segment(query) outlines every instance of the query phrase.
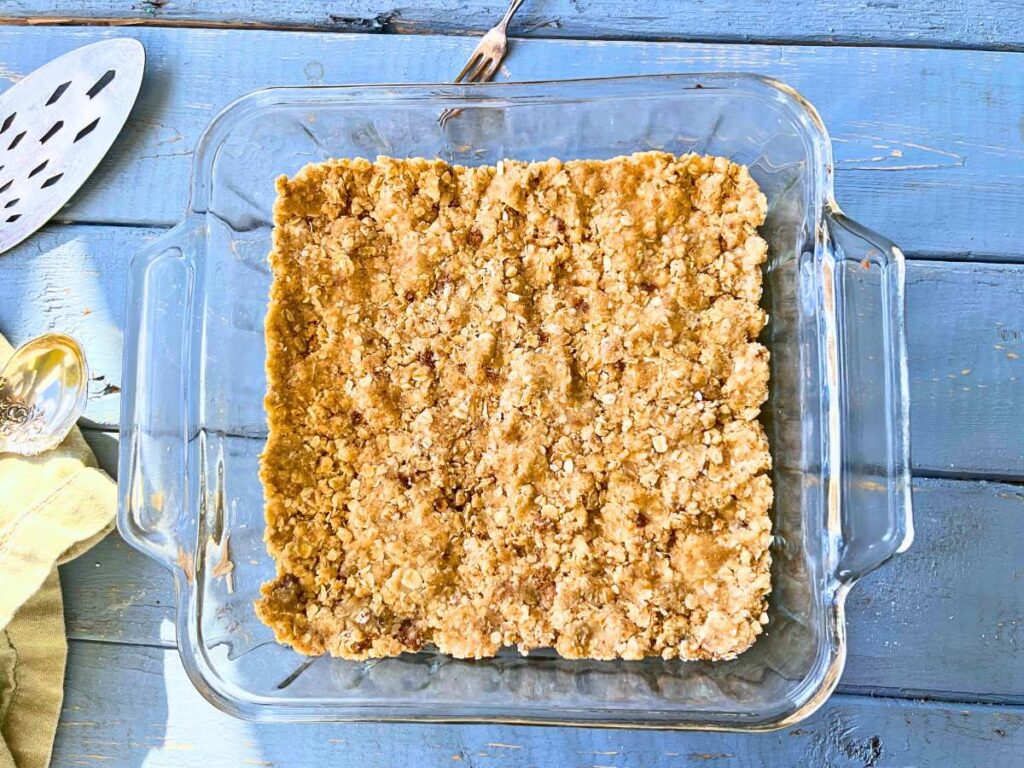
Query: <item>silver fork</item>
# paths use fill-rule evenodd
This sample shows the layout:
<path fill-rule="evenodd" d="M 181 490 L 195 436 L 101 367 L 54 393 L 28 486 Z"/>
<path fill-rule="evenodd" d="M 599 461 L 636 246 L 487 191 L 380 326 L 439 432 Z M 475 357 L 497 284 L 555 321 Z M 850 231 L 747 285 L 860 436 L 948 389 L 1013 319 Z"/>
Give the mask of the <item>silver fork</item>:
<path fill-rule="evenodd" d="M 516 12 L 525 0 L 512 0 L 502 19 L 484 35 L 455 79 L 455 83 L 468 82 L 477 83 L 489 81 L 497 71 L 507 51 L 507 27 Z M 446 109 L 438 118 L 443 128 L 446 121 L 461 111 L 457 109 Z"/>

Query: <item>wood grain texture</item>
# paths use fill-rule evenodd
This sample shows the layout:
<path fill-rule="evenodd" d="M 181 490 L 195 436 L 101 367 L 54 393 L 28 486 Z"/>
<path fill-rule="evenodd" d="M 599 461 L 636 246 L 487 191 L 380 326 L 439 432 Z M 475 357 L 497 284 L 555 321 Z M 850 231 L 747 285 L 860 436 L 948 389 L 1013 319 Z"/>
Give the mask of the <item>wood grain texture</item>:
<path fill-rule="evenodd" d="M 1024 478 L 1024 430 L 1019 430 L 1019 406 L 1024 394 L 1024 265 L 973 264 L 911 261 L 908 268 L 907 305 L 912 413 L 913 465 L 917 472 L 958 476 Z M 149 228 L 71 225 L 50 227 L 0 259 L 0 331 L 16 344 L 49 330 L 69 332 L 82 342 L 92 370 L 91 392 L 85 423 L 109 429 L 117 426 L 128 256 L 158 236 L 161 230 Z"/>
<path fill-rule="evenodd" d="M 69 638 L 135 645 L 156 645 L 175 648 L 175 630 L 174 626 L 175 596 L 170 573 L 160 565 L 130 547 L 115 531 L 81 557 L 61 567 L 66 623 Z"/>
<path fill-rule="evenodd" d="M 512 27 L 513 34 L 535 37 L 610 39 L 637 39 L 853 43 L 1013 48 L 1024 45 L 1024 14 L 1017 0 L 976 0 L 968 13 L 962 2 L 852 0 L 845 3 L 822 0 L 718 3 L 695 0 L 648 0 L 642 3 L 625 3 L 620 0 L 531 0 L 520 11 Z M 220 26 L 268 26 L 341 32 L 470 34 L 484 32 L 500 18 L 506 4 L 498 0 L 466 2 L 439 0 L 400 4 L 369 0 L 294 0 L 224 0 L 214 3 L 190 0 L 86 0 L 55 7 L 52 0 L 22 0 L 0 10 L 1 17 L 38 24 L 71 18 L 101 23 L 170 24 L 206 24 Z"/>
<path fill-rule="evenodd" d="M 0 258 L 0 330 L 12 344 L 20 344 L 42 333 L 57 331 L 73 336 L 82 344 L 90 369 L 89 396 L 83 425 L 114 426 L 119 420 L 122 340 L 125 314 L 127 266 L 131 255 L 160 234 L 160 230 L 145 228 L 49 226 Z"/>
<path fill-rule="evenodd" d="M 182 670 L 173 645 L 173 594 L 169 575 L 113 536 L 63 570 L 69 633 L 72 637 L 66 699 L 53 765 L 490 765 L 798 765 L 802 766 L 1015 765 L 1024 751 L 1024 709 L 913 702 L 905 696 L 1024 704 L 1022 512 L 1020 486 L 919 478 L 915 483 L 918 535 L 914 548 L 857 586 L 849 600 L 850 656 L 841 691 L 897 695 L 889 700 L 839 694 L 808 723 L 779 733 L 756 736 L 451 726 L 265 726 L 235 721 L 203 703 Z M 143 95 L 124 134 L 91 182 L 61 214 L 66 222 L 121 226 L 54 226 L 0 260 L 0 329 L 17 341 L 52 327 L 84 338 L 96 379 L 87 417 L 97 426 L 116 425 L 126 256 L 182 216 L 193 146 L 211 117 L 234 97 L 268 84 L 446 80 L 474 45 L 463 37 L 135 28 L 116 30 L 3 26 L 0 21 L 0 88 L 60 53 L 101 37 L 129 34 L 143 40 L 150 57 Z M 894 239 L 913 255 L 1024 262 L 1018 232 L 1024 211 L 1024 124 L 1020 106 L 1024 80 L 1019 53 L 884 48 L 521 40 L 514 47 L 503 75 L 517 80 L 670 71 L 754 70 L 782 78 L 818 105 L 834 136 L 838 197 L 851 215 Z M 1024 478 L 1024 442 L 1018 426 L 1024 331 L 1024 266 L 915 262 L 907 272 L 916 470 L 931 474 Z M 1020 49 L 1024 12 L 1016 0 L 891 3 L 859 0 L 844 5 L 808 0 L 759 6 L 663 0 L 623 14 L 621 0 L 538 0 L 521 19 L 536 37 L 644 37 L 810 43 L 832 41 Z M 194 0 L 80 0 L 60 13 L 204 24 L 252 23 L 374 32 L 464 32 L 489 26 L 497 4 L 475 4 L 467 13 L 444 0 L 395 9 L 368 0 L 198 3 Z M 18 0 L 0 7 L 0 15 L 56 21 L 52 2 Z M 105 467 L 115 462 L 115 436 L 90 429 L 86 435 Z"/>
<path fill-rule="evenodd" d="M 916 533 L 913 547 L 858 583 L 848 599 L 849 657 L 841 686 L 847 691 L 900 693 L 911 696 L 1024 703 L 1024 558 L 1017 543 L 1024 537 L 1024 495 L 1021 486 L 920 479 L 914 481 L 913 494 Z"/>
<path fill-rule="evenodd" d="M 519 80 L 687 71 L 753 71 L 777 77 L 799 89 L 818 107 L 834 138 L 837 194 L 849 214 L 914 253 L 1018 260 L 1024 257 L 1017 232 L 1024 213 L 1024 159 L 1021 97 L 1024 93 L 1024 70 L 1016 53 L 881 48 L 523 40 L 514 44 L 501 76 Z M 60 53 L 102 37 L 130 35 L 143 41 L 150 56 L 142 94 L 124 133 L 91 180 L 60 217 L 66 221 L 170 225 L 185 211 L 192 149 L 205 125 L 229 101 L 262 86 L 335 83 L 447 81 L 475 44 L 462 37 L 368 35 L 150 28 L 103 29 L 0 27 L 0 84 L 15 80 Z"/>
<path fill-rule="evenodd" d="M 946 699 L 1024 703 L 1024 559 L 1019 552 L 1019 542 L 1024 539 L 1024 495 L 1017 486 L 924 479 L 915 481 L 914 492 L 917 534 L 913 548 L 862 581 L 848 599 L 849 654 L 847 669 L 840 684 L 840 691 L 909 695 Z M 82 558 L 62 568 L 68 636 L 78 639 L 174 647 L 174 594 L 169 572 L 130 548 L 115 533 Z"/>
<path fill-rule="evenodd" d="M 1024 748 L 1024 711 L 1020 708 L 932 704 L 836 695 L 815 716 L 797 726 L 769 734 L 687 733 L 475 725 L 339 724 L 258 724 L 239 721 L 219 712 L 202 700 L 187 678 L 174 650 L 71 642 L 64 706 L 53 755 L 53 767 L 104 765 L 185 768 L 191 766 L 325 766 L 375 768 L 398 766 L 509 766 L 584 766 L 595 768 L 690 766 L 845 768 L 942 765 L 950 768 L 1017 765 Z"/>
<path fill-rule="evenodd" d="M 1024 476 L 1024 433 L 1021 407 L 1024 402 L 1024 265 L 911 262 L 907 272 L 907 309 L 912 431 L 912 462 L 917 471 L 931 474 L 987 476 L 1021 480 Z"/>

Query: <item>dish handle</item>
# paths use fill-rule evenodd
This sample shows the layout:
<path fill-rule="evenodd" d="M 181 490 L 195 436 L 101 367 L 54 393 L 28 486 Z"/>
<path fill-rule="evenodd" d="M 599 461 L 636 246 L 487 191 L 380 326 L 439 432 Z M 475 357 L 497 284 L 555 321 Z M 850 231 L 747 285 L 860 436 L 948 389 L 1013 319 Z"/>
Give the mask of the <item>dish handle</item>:
<path fill-rule="evenodd" d="M 831 286 L 836 317 L 834 337 L 839 348 L 829 362 L 829 378 L 838 384 L 838 425 L 842 433 L 839 480 L 839 539 L 836 575 L 840 584 L 850 584 L 911 545 L 913 538 L 909 434 L 909 393 L 905 325 L 905 266 L 903 254 L 895 244 L 846 217 L 834 202 L 826 208 L 825 219 L 832 272 Z"/>
<path fill-rule="evenodd" d="M 128 299 L 125 328 L 119 459 L 119 531 L 129 544 L 191 580 L 193 568 L 196 522 L 184 513 L 191 490 L 188 483 L 187 456 L 189 435 L 196 433 L 190 424 L 197 415 L 189 409 L 192 298 L 195 282 L 195 265 L 204 241 L 202 218 L 192 215 L 138 253 L 131 260 L 128 278 Z"/>

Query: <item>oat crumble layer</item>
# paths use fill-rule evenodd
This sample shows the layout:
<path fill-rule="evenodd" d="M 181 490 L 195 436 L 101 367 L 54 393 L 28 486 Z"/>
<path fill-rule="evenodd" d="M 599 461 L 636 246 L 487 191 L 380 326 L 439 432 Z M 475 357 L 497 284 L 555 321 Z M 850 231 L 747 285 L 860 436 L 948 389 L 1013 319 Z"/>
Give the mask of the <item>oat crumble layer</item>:
<path fill-rule="evenodd" d="M 768 393 L 768 352 L 756 339 L 767 319 L 759 304 L 766 245 L 755 230 L 765 219 L 766 201 L 745 168 L 722 158 L 647 152 L 605 161 L 511 162 L 471 169 L 425 159 L 332 160 L 277 179 L 270 306 L 266 322 L 269 438 L 260 464 L 266 499 L 266 543 L 278 569 L 255 608 L 279 639 L 301 652 L 357 659 L 391 656 L 430 645 L 456 657 L 487 658 L 505 646 L 554 648 L 562 657 L 726 659 L 748 648 L 762 629 L 770 583 L 770 454 L 758 412 Z"/>

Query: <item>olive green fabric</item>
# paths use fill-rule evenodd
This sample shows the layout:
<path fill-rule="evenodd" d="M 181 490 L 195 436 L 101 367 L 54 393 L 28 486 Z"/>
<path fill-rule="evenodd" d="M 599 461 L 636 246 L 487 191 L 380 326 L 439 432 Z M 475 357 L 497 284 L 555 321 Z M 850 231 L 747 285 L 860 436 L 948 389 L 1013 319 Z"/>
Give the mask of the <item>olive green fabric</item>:
<path fill-rule="evenodd" d="M 33 458 L 0 453 L 0 654 L 0 768 L 44 768 L 49 762 L 63 695 L 63 681 L 67 651 L 58 565 L 83 553 L 111 530 L 116 506 L 116 487 L 112 479 L 96 467 L 96 459 L 76 427 L 58 448 Z M 0 369 L 13 349 L 0 335 Z"/>
<path fill-rule="evenodd" d="M 0 685 L 4 686 L 0 704 L 0 765 L 4 768 L 45 768 L 49 762 L 62 701 L 65 664 L 67 651 L 59 577 L 55 568 L 45 580 L 42 586 L 19 610 L 14 619 L 0 634 Z"/>

